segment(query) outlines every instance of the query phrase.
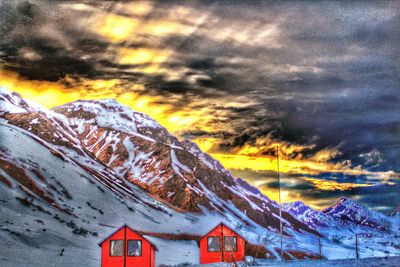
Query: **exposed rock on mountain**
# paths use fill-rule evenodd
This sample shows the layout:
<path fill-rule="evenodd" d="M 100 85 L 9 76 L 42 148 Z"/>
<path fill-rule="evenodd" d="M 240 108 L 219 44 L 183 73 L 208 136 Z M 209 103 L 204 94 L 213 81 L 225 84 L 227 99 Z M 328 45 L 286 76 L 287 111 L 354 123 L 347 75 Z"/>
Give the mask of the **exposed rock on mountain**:
<path fill-rule="evenodd" d="M 329 215 L 339 220 L 344 223 L 350 222 L 358 225 L 370 227 L 379 230 L 384 231 L 389 223 L 384 215 L 380 213 L 371 210 L 355 202 L 350 199 L 344 198 L 340 198 L 335 204 L 327 208 L 322 211 L 324 214 Z"/>
<path fill-rule="evenodd" d="M 277 204 L 261 194 L 250 185 L 242 181 L 237 182 L 221 164 L 200 150 L 194 143 L 187 141 L 180 141 L 169 133 L 166 129 L 144 114 L 135 112 L 114 100 L 99 100 L 95 101 L 78 101 L 54 108 L 53 111 L 63 115 L 68 119 L 69 126 L 75 131 L 82 146 L 104 164 L 111 168 L 120 178 L 136 184 L 157 198 L 183 211 L 200 212 L 203 208 L 223 214 L 229 211 L 239 217 L 245 214 L 251 219 L 263 226 L 278 229 L 279 225 Z M 286 227 L 315 232 L 286 213 L 284 213 Z M 246 224 L 252 223 L 243 219 Z"/>
<path fill-rule="evenodd" d="M 320 211 L 315 210 L 300 201 L 289 203 L 284 203 L 282 206 L 283 210 L 288 212 L 299 220 L 305 223 L 312 228 L 319 231 L 324 228 L 333 229 L 353 229 L 361 227 L 366 227 L 371 230 L 386 231 L 391 229 L 391 225 L 390 218 L 381 213 L 369 210 L 369 209 L 347 198 L 340 198 L 336 203 Z"/>
<path fill-rule="evenodd" d="M 242 179 L 233 177 L 220 163 L 201 151 L 195 144 L 189 141 L 180 141 L 148 116 L 135 112 L 113 100 L 79 101 L 49 110 L 23 99 L 17 94 L 0 87 L 0 230 L 2 262 L 18 260 L 19 266 L 41 266 L 41 255 L 56 266 L 99 266 L 97 244 L 100 236 L 105 236 L 124 223 L 131 225 L 137 230 L 152 234 L 160 249 L 156 256 L 156 262 L 169 264 L 196 263 L 199 258 L 186 256 L 198 249 L 194 240 L 164 240 L 163 237 L 200 236 L 221 221 L 237 231 L 251 242 L 265 247 L 269 258 L 278 258 L 279 220 L 278 204 Z M 344 220 L 349 224 L 359 223 L 360 227 L 372 227 L 379 217 L 344 200 L 322 213 L 296 203 L 287 207 L 283 213 L 285 257 L 314 257 L 313 246 L 322 226 L 330 224 L 330 220 Z M 386 243 L 377 243 L 379 253 L 386 250 Z M 348 246 L 334 247 L 346 252 L 353 249 Z M 61 250 L 74 257 L 58 257 Z M 175 258 L 176 252 L 183 257 Z M 173 248 L 175 253 L 168 253 Z M 265 253 L 257 249 L 257 253 Z M 351 215 L 345 216 L 348 211 Z"/>

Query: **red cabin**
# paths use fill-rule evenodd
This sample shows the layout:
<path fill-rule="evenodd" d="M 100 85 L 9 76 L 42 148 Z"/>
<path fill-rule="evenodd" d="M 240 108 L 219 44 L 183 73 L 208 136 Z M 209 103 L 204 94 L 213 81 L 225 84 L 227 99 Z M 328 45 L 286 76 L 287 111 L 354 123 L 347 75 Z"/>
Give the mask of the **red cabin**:
<path fill-rule="evenodd" d="M 233 262 L 244 261 L 245 253 L 245 239 L 229 228 L 225 225 L 221 223 L 201 238 L 200 243 L 200 264 L 206 264 L 220 262 Z"/>
<path fill-rule="evenodd" d="M 156 246 L 149 241 L 140 234 L 134 231 L 126 225 L 124 225 L 115 232 L 100 243 L 99 244 L 102 250 L 101 259 L 101 267 L 154 267 Z"/>

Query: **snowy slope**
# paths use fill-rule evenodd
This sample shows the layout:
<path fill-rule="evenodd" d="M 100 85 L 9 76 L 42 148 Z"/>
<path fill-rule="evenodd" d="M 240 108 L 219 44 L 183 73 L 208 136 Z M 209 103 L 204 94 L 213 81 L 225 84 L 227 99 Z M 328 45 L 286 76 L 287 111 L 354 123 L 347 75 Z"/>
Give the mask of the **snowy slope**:
<path fill-rule="evenodd" d="M 14 93 L 2 90 L 0 124 L 0 206 L 1 210 L 0 229 L 1 242 L 0 247 L 1 265 L 24 266 L 28 265 L 39 266 L 75 266 L 79 263 L 85 266 L 98 266 L 100 250 L 97 244 L 103 237 L 109 234 L 122 224 L 127 223 L 137 230 L 145 232 L 157 232 L 176 235 L 184 233 L 195 236 L 200 236 L 222 221 L 247 237 L 252 242 L 256 243 L 260 233 L 268 233 L 272 236 L 276 236 L 273 229 L 268 230 L 260 226 L 238 210 L 230 203 L 216 199 L 226 206 L 225 214 L 205 209 L 200 213 L 195 213 L 178 211 L 167 203 L 160 202 L 136 185 L 128 182 L 107 166 L 81 145 L 79 137 L 69 126 L 69 122 L 64 116 L 31 104 L 21 99 Z M 163 248 L 157 257 L 158 263 L 180 264 L 183 260 L 195 263 L 199 260 L 195 256 L 168 258 L 168 249 L 177 241 L 157 240 Z M 189 241 L 180 243 L 182 256 L 193 252 L 194 243 Z M 186 167 L 173 155 L 173 166 L 184 173 Z M 272 251 L 276 244 L 272 242 L 265 245 Z M 293 236 L 301 237 L 297 232 L 292 232 Z"/>
<path fill-rule="evenodd" d="M 282 261 L 260 260 L 256 260 L 254 266 L 263 267 L 273 267 L 277 266 L 292 267 L 324 267 L 328 266 L 341 267 L 379 267 L 383 266 L 388 267 L 398 267 L 400 262 L 400 257 L 379 257 L 375 258 L 365 258 L 357 260 L 358 259 L 338 260 L 311 260 L 289 261 Z M 215 267 L 231 267 L 228 263 L 225 264 L 219 263 L 217 264 L 202 265 L 200 266 Z M 239 267 L 245 267 L 246 265 L 238 264 Z M 201 265 L 191 265 L 191 267 L 196 267 Z"/>
<path fill-rule="evenodd" d="M 314 229 L 319 230 L 325 228 L 331 229 L 334 228 L 345 228 L 349 229 L 364 228 L 367 230 L 374 232 L 379 232 L 384 231 L 388 232 L 392 230 L 393 218 L 385 215 L 379 212 L 373 211 L 347 198 L 340 198 L 337 202 L 321 211 L 315 210 L 300 201 L 282 204 L 282 208 L 294 216 L 301 221 L 306 223 Z"/>
<path fill-rule="evenodd" d="M 23 99 L 13 92 L 1 88 L 0 97 L 0 218 L 0 266 L 99 266 L 100 250 L 97 243 L 124 223 L 145 233 L 161 233 L 165 236 L 187 234 L 194 237 L 202 235 L 221 221 L 237 231 L 251 243 L 265 245 L 271 258 L 278 257 L 279 237 L 276 229 L 278 205 L 241 179 L 235 179 L 215 160 L 200 151 L 196 145 L 186 141 L 180 142 L 150 118 L 127 109 L 114 101 L 106 100 L 88 104 L 83 100 L 80 105 L 90 108 L 82 113 L 82 108 L 72 108 L 69 113 L 57 109 L 51 111 Z M 318 254 L 317 237 L 305 224 L 284 212 L 284 252 L 289 257 Z M 156 264 L 199 263 L 195 241 L 162 239 L 150 236 L 160 249 L 156 257 Z M 325 239 L 326 257 L 334 258 L 351 256 L 354 248 L 347 243 L 339 244 Z M 384 248 L 382 244 L 377 250 L 376 255 L 381 255 Z M 148 184 L 155 186 L 152 190 Z"/>
<path fill-rule="evenodd" d="M 318 211 L 311 208 L 302 202 L 298 201 L 290 203 L 283 203 L 282 208 L 323 235 L 322 241 L 323 253 L 324 257 L 333 258 L 348 258 L 355 257 L 355 253 L 356 233 L 358 237 L 360 257 L 378 257 L 391 255 L 393 256 L 400 255 L 400 237 L 399 233 L 400 227 L 400 219 L 396 217 L 390 217 L 378 212 L 372 211 L 349 199 L 344 198 L 340 198 L 336 203 L 322 211 Z M 350 249 L 348 250 L 343 250 L 337 246 L 342 245 Z"/>
<path fill-rule="evenodd" d="M 97 243 L 116 228 L 126 222 L 137 230 L 152 232 L 157 231 L 176 234 L 183 233 L 190 233 L 194 235 L 201 235 L 220 221 L 233 225 L 240 222 L 233 216 L 222 218 L 215 214 L 204 214 L 200 216 L 194 214 L 177 212 L 158 202 L 132 184 L 120 184 L 121 190 L 111 187 L 88 168 L 80 166 L 70 158 L 67 162 L 49 151 L 46 141 L 42 144 L 34 139 L 30 133 L 1 120 L 0 127 L 1 167 L 0 198 L 1 206 L 0 234 L 2 241 L 0 247 L 2 263 L 12 263 L 15 267 L 19 262 L 23 267 L 29 263 L 35 266 L 44 266 L 56 263 L 57 266 L 69 266 L 78 264 L 82 266 L 98 266 L 100 253 Z M 91 166 L 100 170 L 105 167 L 93 161 Z M 193 244 L 189 242 L 181 246 L 191 251 Z M 249 229 L 242 231 L 260 231 L 261 227 Z M 58 256 L 64 248 L 64 256 Z M 164 239 L 163 246 L 170 241 Z M 176 258 L 174 263 L 179 263 L 180 259 Z"/>
<path fill-rule="evenodd" d="M 382 231 L 389 230 L 390 226 L 390 222 L 388 217 L 381 213 L 373 211 L 355 202 L 350 199 L 344 198 L 340 198 L 336 203 L 329 207 L 324 209 L 322 212 L 326 215 L 333 217 L 340 221 L 344 223 L 353 223 L 357 225 L 365 226 L 374 229 Z"/>
<path fill-rule="evenodd" d="M 220 221 L 234 225 L 240 222 L 233 216 L 221 217 L 215 214 L 205 214 L 199 215 L 178 212 L 157 201 L 136 186 L 121 179 L 110 169 L 95 159 L 81 147 L 74 132 L 69 132 L 68 126 L 64 124 L 63 118 L 39 107 L 31 106 L 15 94 L 2 90 L 2 99 L 15 100 L 8 104 L 1 103 L 0 138 L 0 201 L 1 215 L 0 222 L 2 242 L 1 247 L 1 265 L 12 262 L 13 267 L 19 262 L 23 267 L 29 263 L 35 266 L 45 266 L 43 258 L 50 258 L 49 264 L 70 266 L 78 263 L 87 266 L 99 266 L 99 250 L 97 242 L 123 223 L 128 223 L 138 230 L 153 232 L 157 229 L 162 232 L 177 234 L 184 232 L 196 235 L 201 235 Z M 58 256 L 62 249 L 65 249 L 64 256 Z M 180 263 L 177 258 L 175 263 Z"/>
<path fill-rule="evenodd" d="M 300 201 L 297 201 L 289 203 L 282 203 L 282 209 L 288 212 L 294 216 L 301 221 L 305 223 L 314 229 L 324 228 L 328 227 L 330 228 L 343 226 L 341 223 L 331 216 L 329 216 L 319 211 L 313 209 Z"/>
<path fill-rule="evenodd" d="M 69 125 L 78 135 L 83 147 L 94 154 L 96 158 L 109 167 L 122 179 L 137 185 L 151 194 L 179 210 L 194 212 L 202 212 L 203 210 L 214 211 L 221 214 L 232 213 L 247 224 L 251 224 L 247 217 L 261 225 L 277 232 L 279 227 L 278 212 L 278 205 L 266 197 L 253 192 L 250 185 L 238 182 L 220 163 L 201 151 L 194 143 L 187 141 L 180 141 L 172 135 L 164 128 L 146 115 L 133 111 L 114 100 L 97 100 L 93 101 L 76 101 L 51 109 L 67 118 Z M 283 213 L 286 227 L 298 230 L 309 231 L 316 234 L 316 232 L 287 213 Z"/>

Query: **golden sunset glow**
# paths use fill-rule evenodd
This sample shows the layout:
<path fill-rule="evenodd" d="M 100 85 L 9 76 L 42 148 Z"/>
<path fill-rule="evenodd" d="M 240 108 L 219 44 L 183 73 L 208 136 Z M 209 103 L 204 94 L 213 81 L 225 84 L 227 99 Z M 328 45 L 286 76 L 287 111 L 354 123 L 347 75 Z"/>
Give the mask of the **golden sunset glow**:
<path fill-rule="evenodd" d="M 361 183 L 362 184 L 356 183 L 339 183 L 335 181 L 331 181 L 323 180 L 312 178 L 305 178 L 305 180 L 310 181 L 317 188 L 321 190 L 327 190 L 329 191 L 334 190 L 338 190 L 342 191 L 349 190 L 354 188 L 363 187 L 368 187 L 373 186 L 373 184 Z"/>
<path fill-rule="evenodd" d="M 218 146 L 222 140 L 215 138 L 199 138 L 194 140 L 203 151 L 208 152 L 211 156 L 219 161 L 225 167 L 231 170 L 240 170 L 246 172 L 250 172 L 277 171 L 277 160 L 276 156 L 261 155 L 263 151 L 274 151 L 279 147 L 280 158 L 279 163 L 281 174 L 284 177 L 291 174 L 299 175 L 303 174 L 316 175 L 327 172 L 332 173 L 337 173 L 349 175 L 367 175 L 385 181 L 398 176 L 392 172 L 372 172 L 359 168 L 352 168 L 347 161 L 339 163 L 332 163 L 330 160 L 339 153 L 336 148 L 320 150 L 313 156 L 305 159 L 301 152 L 314 146 L 304 146 L 264 139 L 257 141 L 255 146 L 246 145 L 240 148 L 235 148 L 227 152 L 222 153 L 218 151 Z M 374 186 L 374 183 L 339 182 L 314 178 L 305 177 L 301 178 L 293 178 L 290 180 L 285 179 L 285 183 L 289 183 L 295 185 L 301 181 L 306 181 L 313 185 L 316 189 L 326 191 L 343 191 L 350 190 L 354 188 L 369 187 Z M 277 201 L 279 200 L 278 188 L 266 188 L 262 186 L 266 181 L 262 179 L 249 182 L 260 189 L 261 186 L 261 191 L 271 199 Z M 281 191 L 281 197 L 283 202 L 290 202 L 298 200 L 301 196 L 292 193 L 289 189 L 283 188 Z M 310 206 L 317 208 L 321 208 L 316 201 L 308 199 Z M 272 177 L 264 177 L 269 179 Z"/>
<path fill-rule="evenodd" d="M 93 26 L 97 33 L 102 36 L 114 42 L 120 42 L 126 40 L 131 37 L 132 37 L 136 30 L 140 25 L 140 20 L 132 18 L 128 18 L 112 14 L 105 14 L 98 16 Z"/>
<path fill-rule="evenodd" d="M 173 18 L 165 20 L 155 19 L 148 20 L 144 23 L 140 18 L 122 16 L 120 15 L 103 13 L 103 14 L 97 16 L 93 21 L 93 27 L 96 31 L 96 33 L 111 41 L 116 43 L 135 39 L 142 35 L 152 35 L 156 37 L 161 37 L 173 34 L 189 34 L 196 30 L 196 25 L 187 25 Z M 134 8 L 128 8 L 127 11 L 133 14 L 140 15 L 146 15 L 144 14 L 138 14 L 142 10 L 134 10 Z M 142 8 L 143 13 L 150 12 L 151 7 Z M 184 15 L 178 12 L 174 15 Z"/>
<path fill-rule="evenodd" d="M 284 5 L 250 5 L 246 7 L 232 3 L 204 4 L 200 1 L 169 2 L 133 1 L 52 1 L 51 6 L 43 3 L 32 3 L 32 14 L 22 14 L 24 10 L 12 1 L 8 1 L 14 13 L 27 19 L 14 19 L 14 15 L 5 16 L 4 31 L 4 49 L 0 49 L 0 85 L 48 108 L 79 100 L 114 99 L 136 111 L 149 115 L 176 137 L 189 139 L 231 171 L 235 177 L 242 177 L 273 199 L 278 200 L 275 184 L 268 184 L 277 168 L 276 148 L 279 148 L 280 172 L 292 179 L 284 183 L 300 186 L 297 192 L 281 191 L 284 201 L 301 200 L 300 190 L 305 196 L 313 196 L 314 191 L 349 191 L 355 188 L 364 189 L 377 185 L 398 186 L 399 172 L 396 168 L 397 143 L 397 123 L 392 114 L 397 105 L 390 103 L 397 79 L 391 80 L 385 90 L 371 92 L 382 81 L 373 77 L 391 76 L 395 68 L 381 59 L 390 58 L 393 44 L 388 43 L 378 55 L 385 55 L 375 59 L 361 40 L 356 39 L 352 30 L 331 12 L 311 21 L 302 12 L 310 12 L 306 8 L 297 15 Z M 368 17 L 365 21 L 357 16 L 353 19 L 361 19 L 355 25 L 373 26 L 370 30 L 381 30 Z M 334 36 L 342 36 L 348 41 L 344 50 L 341 43 L 331 42 Z M 366 64 L 374 70 L 368 77 L 364 77 Z M 380 22 L 392 32 L 386 19 Z M 390 15 L 374 16 L 377 21 Z M 337 21 L 338 28 L 332 27 L 332 21 Z M 359 129 L 372 129 L 367 134 Z M 25 21 L 32 23 L 32 27 L 26 27 Z M 307 183 L 306 191 L 299 183 Z M 312 205 L 320 202 L 308 199 Z M 371 95 L 365 98 L 364 91 Z M 299 10 L 295 4 L 293 10 Z"/>
<path fill-rule="evenodd" d="M 215 118 L 207 108 L 193 110 L 190 106 L 186 109 L 176 110 L 172 104 L 158 104 L 164 99 L 160 96 L 150 96 L 139 94 L 144 89 L 143 85 L 132 85 L 132 92 L 127 92 L 122 88 L 118 88 L 118 80 L 85 80 L 75 83 L 74 87 L 65 87 L 62 83 L 40 81 L 24 80 L 11 71 L 0 70 L 0 85 L 10 90 L 20 93 L 22 97 L 32 100 L 46 107 L 50 108 L 80 99 L 98 99 L 113 98 L 135 110 L 149 115 L 174 134 L 178 134 L 183 128 L 211 132 L 216 131 L 209 122 Z M 316 175 L 325 172 L 337 172 L 358 175 L 371 173 L 364 170 L 347 166 L 346 162 L 333 164 L 328 161 L 339 152 L 335 149 L 318 151 L 313 157 L 306 159 L 302 158 L 301 152 L 310 147 L 262 139 L 257 141 L 255 146 L 246 145 L 239 148 L 235 148 L 228 152 L 220 153 L 218 146 L 223 140 L 216 138 L 200 138 L 193 140 L 200 148 L 222 163 L 226 168 L 231 169 L 259 171 L 275 171 L 277 167 L 276 156 L 269 156 L 261 155 L 261 151 L 275 150 L 278 145 L 280 153 L 280 170 L 285 173 L 299 174 L 306 173 Z M 321 189 L 328 190 L 340 187 L 342 184 L 329 182 L 325 183 L 316 183 L 315 180 L 309 180 Z M 351 188 L 351 183 L 343 184 L 342 188 Z M 296 158 L 289 158 L 294 153 L 298 153 Z M 236 104 L 227 102 L 227 106 Z"/>
<path fill-rule="evenodd" d="M 145 49 L 141 48 L 139 49 L 135 49 L 121 48 L 118 56 L 119 60 L 118 60 L 120 64 L 134 64 L 132 65 L 138 64 L 161 63 L 165 61 L 169 56 L 171 52 L 165 51 L 160 51 L 149 49 Z"/>
<path fill-rule="evenodd" d="M 212 131 L 211 127 L 207 125 L 208 121 L 213 119 L 213 117 L 206 108 L 198 109 L 176 110 L 172 104 L 160 104 L 159 102 L 165 99 L 160 96 L 150 96 L 139 93 L 145 88 L 141 84 L 132 85 L 130 93 L 118 86 L 118 80 L 83 80 L 74 83 L 74 87 L 67 87 L 61 83 L 44 81 L 25 80 L 15 73 L 0 69 L 0 85 L 10 90 L 17 92 L 23 97 L 34 101 L 48 108 L 50 108 L 80 99 L 84 100 L 113 98 L 136 111 L 144 113 L 150 116 L 173 133 L 179 133 L 183 127 L 188 127 L 199 130 Z M 67 76 L 66 80 L 70 79 Z"/>
<path fill-rule="evenodd" d="M 282 172 L 296 174 L 307 173 L 312 175 L 316 175 L 325 172 L 340 173 L 357 175 L 366 174 L 370 174 L 370 172 L 359 169 L 353 169 L 344 165 L 325 162 L 318 162 L 311 160 L 301 160 L 295 159 L 291 160 L 287 159 L 280 159 L 280 169 Z M 277 164 L 276 157 L 270 156 L 257 157 L 233 154 L 209 153 L 215 158 L 220 161 L 223 165 L 229 169 L 236 169 L 245 170 L 247 169 L 257 171 L 273 171 L 277 170 Z"/>
<path fill-rule="evenodd" d="M 213 138 L 200 138 L 192 140 L 197 143 L 202 150 L 210 154 L 221 162 L 226 167 L 232 169 L 248 169 L 256 171 L 260 171 L 277 170 L 277 164 L 276 156 L 263 155 L 262 152 L 267 151 L 275 152 L 278 146 L 279 150 L 280 160 L 280 168 L 282 172 L 289 173 L 299 174 L 303 173 L 316 174 L 323 172 L 338 172 L 350 174 L 358 174 L 369 173 L 359 169 L 354 169 L 347 166 L 347 162 L 333 164 L 329 162 L 333 155 L 338 154 L 337 149 L 330 150 L 326 149 L 320 151 L 310 158 L 303 158 L 302 151 L 314 147 L 312 146 L 305 146 L 264 139 L 257 140 L 255 146 L 247 145 L 231 149 L 228 153 L 222 153 L 218 152 L 218 145 L 221 140 Z"/>

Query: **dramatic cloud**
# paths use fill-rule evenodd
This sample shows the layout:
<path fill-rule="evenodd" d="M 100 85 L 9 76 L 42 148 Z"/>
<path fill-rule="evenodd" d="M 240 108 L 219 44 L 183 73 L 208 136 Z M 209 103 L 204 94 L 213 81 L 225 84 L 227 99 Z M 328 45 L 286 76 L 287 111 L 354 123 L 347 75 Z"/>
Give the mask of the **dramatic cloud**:
<path fill-rule="evenodd" d="M 282 170 L 298 187 L 287 193 L 287 200 L 304 199 L 319 207 L 341 195 L 352 196 L 370 206 L 387 211 L 397 205 L 389 197 L 399 185 L 400 125 L 400 73 L 398 68 L 400 61 L 400 5 L 398 1 L 323 2 L 273 1 L 210 2 L 136 1 L 5 1 L 0 2 L 0 85 L 5 86 L 49 107 L 78 99 L 114 98 L 136 110 L 149 114 L 175 134 L 191 139 L 233 171 L 272 195 L 274 175 L 259 175 L 276 169 L 275 154 L 276 145 L 280 146 Z M 372 191 L 383 195 L 380 202 L 372 202 Z"/>

